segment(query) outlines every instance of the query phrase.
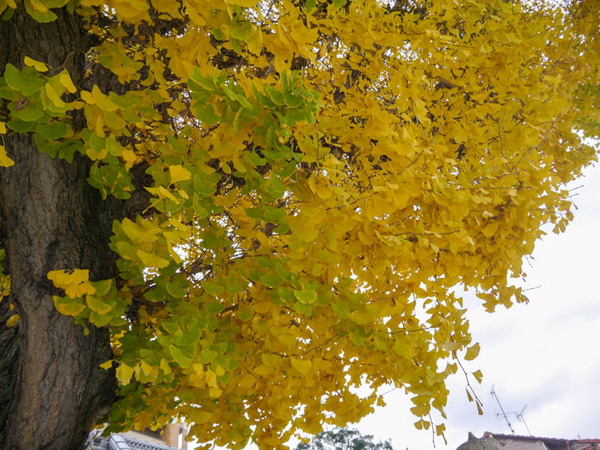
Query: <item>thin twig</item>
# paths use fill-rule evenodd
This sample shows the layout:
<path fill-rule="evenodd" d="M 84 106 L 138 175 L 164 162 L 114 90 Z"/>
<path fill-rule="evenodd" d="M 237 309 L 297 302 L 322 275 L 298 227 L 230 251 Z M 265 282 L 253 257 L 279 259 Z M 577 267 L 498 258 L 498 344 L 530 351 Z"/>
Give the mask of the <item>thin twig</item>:
<path fill-rule="evenodd" d="M 543 143 L 547 140 L 549 133 L 553 128 L 558 119 L 562 116 L 561 115 L 560 113 L 552 122 L 550 126 L 546 131 L 543 137 L 541 142 L 535 147 L 530 147 L 528 151 L 526 151 L 512 168 L 514 169 L 520 164 L 523 159 L 531 153 L 534 149 L 537 150 L 540 148 Z"/>
<path fill-rule="evenodd" d="M 435 437 L 435 431 L 432 418 L 431 415 L 431 413 L 428 414 L 432 433 L 432 442 L 434 450 L 436 448 Z"/>

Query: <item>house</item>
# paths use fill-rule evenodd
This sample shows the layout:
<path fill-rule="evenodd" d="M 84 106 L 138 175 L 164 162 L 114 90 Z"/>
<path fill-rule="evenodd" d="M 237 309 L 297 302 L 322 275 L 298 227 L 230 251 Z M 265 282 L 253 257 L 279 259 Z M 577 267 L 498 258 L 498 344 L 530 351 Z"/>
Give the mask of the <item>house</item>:
<path fill-rule="evenodd" d="M 485 432 L 483 438 L 493 438 L 501 443 L 503 450 L 593 450 L 600 449 L 600 439 L 562 439 L 541 437 L 512 435 L 500 434 Z"/>
<path fill-rule="evenodd" d="M 153 431 L 149 429 L 142 431 L 129 431 L 121 433 L 115 433 L 107 437 L 101 437 L 101 429 L 91 432 L 84 450 L 188 450 L 188 444 L 185 438 L 187 434 L 185 427 L 180 424 L 171 424 L 158 431 Z"/>
<path fill-rule="evenodd" d="M 459 446 L 457 450 L 600 450 L 600 439 L 563 439 L 529 436 L 510 435 L 485 432 L 482 438 L 477 438 L 470 432 L 468 441 Z"/>

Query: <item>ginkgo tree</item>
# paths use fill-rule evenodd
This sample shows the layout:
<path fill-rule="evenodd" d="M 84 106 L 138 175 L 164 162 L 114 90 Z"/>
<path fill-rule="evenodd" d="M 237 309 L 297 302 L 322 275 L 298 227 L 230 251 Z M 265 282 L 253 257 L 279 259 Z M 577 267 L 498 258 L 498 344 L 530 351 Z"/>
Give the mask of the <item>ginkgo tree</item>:
<path fill-rule="evenodd" d="M 476 358 L 479 348 L 470 335 L 459 290 L 474 289 L 488 311 L 527 300 L 521 288 L 523 258 L 531 253 L 547 222 L 559 233 L 571 219 L 573 206 L 566 187 L 596 155 L 581 139 L 597 134 L 597 128 L 577 125 L 598 119 L 597 102 L 586 100 L 585 87 L 599 85 L 598 0 L 566 4 L 493 0 L 378 1 L 370 0 L 0 0 L 0 340 L 0 447 L 78 449 L 94 423 L 109 423 L 107 431 L 161 426 L 177 417 L 190 423 L 190 435 L 202 442 L 240 448 L 252 439 L 262 448 L 281 448 L 294 433 L 318 433 L 324 424 L 341 426 L 365 416 L 382 403 L 381 386 L 401 387 L 412 397 L 415 426 L 444 435 L 445 378 L 457 371 L 457 360 Z"/>

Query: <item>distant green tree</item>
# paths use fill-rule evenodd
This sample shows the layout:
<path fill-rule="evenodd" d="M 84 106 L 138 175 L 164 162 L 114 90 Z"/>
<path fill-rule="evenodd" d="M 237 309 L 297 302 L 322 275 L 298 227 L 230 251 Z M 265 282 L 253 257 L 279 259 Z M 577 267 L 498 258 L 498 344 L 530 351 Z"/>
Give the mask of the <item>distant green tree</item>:
<path fill-rule="evenodd" d="M 345 428 L 337 428 L 331 431 L 324 431 L 318 434 L 312 441 L 307 444 L 302 443 L 297 446 L 295 450 L 393 450 L 392 444 L 388 441 L 374 443 L 372 435 L 361 435 L 358 430 Z"/>

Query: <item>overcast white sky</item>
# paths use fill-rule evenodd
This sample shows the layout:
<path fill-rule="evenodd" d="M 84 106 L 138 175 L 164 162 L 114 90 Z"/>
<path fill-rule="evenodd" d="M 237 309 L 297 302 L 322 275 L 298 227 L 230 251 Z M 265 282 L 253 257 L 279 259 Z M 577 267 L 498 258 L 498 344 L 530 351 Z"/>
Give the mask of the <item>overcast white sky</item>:
<path fill-rule="evenodd" d="M 574 185 L 583 185 L 577 192 L 575 218 L 563 235 L 547 234 L 536 246 L 528 273 L 527 287 L 541 287 L 529 292 L 530 304 L 516 305 L 508 310 L 502 308 L 491 314 L 485 313 L 475 298 L 467 300 L 473 339 L 481 343 L 480 357 L 464 366 L 468 370 L 482 369 L 484 376 L 483 384 L 474 386 L 484 405 L 484 416 L 479 416 L 473 403 L 469 403 L 466 397 L 464 375 L 458 374 L 451 381 L 446 423 L 448 446 L 438 437 L 435 448 L 453 450 L 466 440 L 469 430 L 480 438 L 485 431 L 510 434 L 508 426 L 499 414 L 500 408 L 490 393 L 492 384 L 516 434 L 528 435 L 525 425 L 515 416 L 526 406 L 523 416 L 532 435 L 560 438 L 600 438 L 600 295 L 598 285 L 600 273 L 600 164 L 586 170 L 586 176 Z M 432 433 L 414 430 L 409 401 L 398 391 L 386 395 L 387 407 L 379 409 L 356 426 L 361 432 L 375 435 L 378 440 L 391 439 L 395 450 L 433 449 Z"/>

